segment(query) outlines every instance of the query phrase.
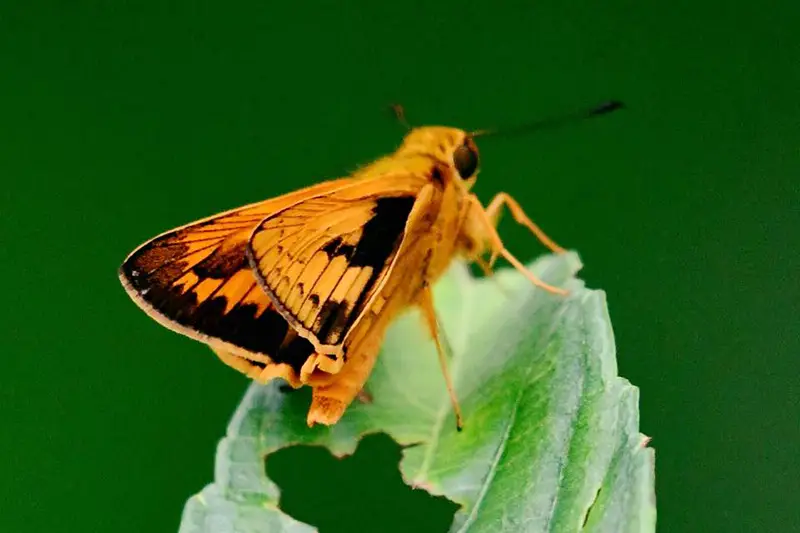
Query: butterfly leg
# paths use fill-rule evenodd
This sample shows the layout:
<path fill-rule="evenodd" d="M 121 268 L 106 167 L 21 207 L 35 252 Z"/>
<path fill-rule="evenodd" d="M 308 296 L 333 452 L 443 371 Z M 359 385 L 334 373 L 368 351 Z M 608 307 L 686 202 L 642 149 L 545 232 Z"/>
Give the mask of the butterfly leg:
<path fill-rule="evenodd" d="M 219 348 L 211 347 L 212 350 L 223 363 L 252 378 L 256 377 L 258 373 L 258 368 L 252 364 L 247 359 L 232 354 Z"/>
<path fill-rule="evenodd" d="M 299 388 L 303 383 L 289 365 L 272 363 L 266 363 L 250 360 L 217 347 L 211 346 L 212 351 L 217 355 L 222 362 L 231 367 L 246 375 L 250 378 L 260 383 L 266 383 L 275 378 L 282 378 L 293 388 Z"/>
<path fill-rule="evenodd" d="M 439 361 L 455 416 L 457 430 L 460 431 L 463 427 L 463 420 L 460 406 L 455 391 L 450 373 L 448 368 L 446 356 L 444 351 L 439 332 L 439 328 L 434 306 L 432 292 L 430 286 L 426 285 L 421 292 L 419 303 L 427 326 L 434 341 L 437 351 Z"/>
<path fill-rule="evenodd" d="M 493 274 L 492 265 L 481 256 L 482 245 L 472 238 L 464 238 L 471 234 L 463 230 L 469 221 L 471 212 L 474 208 L 472 202 L 464 202 L 461 206 L 456 225 L 457 229 L 456 233 L 464 239 L 459 242 L 462 251 L 469 261 L 475 263 L 483 272 L 486 277 L 491 277 Z"/>
<path fill-rule="evenodd" d="M 530 280 L 534 285 L 554 294 L 567 295 L 568 291 L 551 285 L 538 278 L 532 273 L 512 254 L 506 249 L 497 231 L 495 223 L 498 210 L 504 199 L 492 203 L 496 205 L 491 213 L 486 208 L 485 210 L 476 195 L 471 195 L 468 197 L 474 208 L 472 211 L 478 222 L 484 227 L 492 252 L 492 259 L 489 264 L 492 265 L 498 256 L 502 256 L 513 266 Z M 524 217 L 524 212 L 519 211 Z M 512 199 L 513 205 L 517 205 Z M 492 216 L 494 216 L 495 220 L 493 222 Z M 532 227 L 538 229 L 534 224 Z M 511 209 L 513 215 L 515 211 Z"/>
<path fill-rule="evenodd" d="M 370 404 L 373 402 L 373 398 L 371 394 L 366 390 L 366 386 L 358 392 L 357 397 L 358 400 L 365 404 Z"/>
<path fill-rule="evenodd" d="M 555 253 L 560 254 L 566 252 L 563 248 L 557 244 L 540 229 L 526 214 L 519 204 L 511 196 L 503 192 L 499 192 L 485 209 L 486 216 L 496 228 L 499 219 L 500 211 L 504 205 L 507 206 L 512 215 L 517 222 L 526 227 L 546 246 Z"/>
<path fill-rule="evenodd" d="M 486 277 L 489 277 L 493 275 L 492 264 L 481 257 L 475 257 L 471 259 L 483 272 Z"/>

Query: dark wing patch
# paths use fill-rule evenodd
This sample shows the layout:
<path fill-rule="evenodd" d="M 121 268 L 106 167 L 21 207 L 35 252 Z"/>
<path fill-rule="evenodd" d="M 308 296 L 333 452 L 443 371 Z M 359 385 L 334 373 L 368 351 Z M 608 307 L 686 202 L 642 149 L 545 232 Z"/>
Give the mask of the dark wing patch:
<path fill-rule="evenodd" d="M 325 197 L 306 200 L 265 219 L 255 230 L 250 240 L 249 254 L 252 266 L 265 290 L 294 327 L 307 332 L 321 345 L 335 346 L 340 344 L 391 267 L 392 261 L 402 241 L 407 220 L 417 197 L 407 192 L 403 194 L 358 197 L 345 190 L 341 195 L 334 193 Z"/>
<path fill-rule="evenodd" d="M 145 244 L 129 256 L 120 268 L 120 277 L 127 290 L 142 308 L 177 331 L 205 342 L 217 340 L 239 349 L 241 355 L 259 354 L 276 363 L 286 362 L 297 372 L 315 351 L 309 340 L 290 334 L 289 325 L 257 283 L 246 258 L 247 241 L 254 227 L 268 214 L 256 208 L 246 208 L 162 235 Z"/>
<path fill-rule="evenodd" d="M 368 266 L 376 268 L 382 267 L 397 248 L 404 231 L 405 225 L 415 201 L 415 197 L 391 197 L 377 199 L 372 209 L 372 216 L 364 226 L 360 237 L 350 260 L 350 265 L 361 267 Z"/>

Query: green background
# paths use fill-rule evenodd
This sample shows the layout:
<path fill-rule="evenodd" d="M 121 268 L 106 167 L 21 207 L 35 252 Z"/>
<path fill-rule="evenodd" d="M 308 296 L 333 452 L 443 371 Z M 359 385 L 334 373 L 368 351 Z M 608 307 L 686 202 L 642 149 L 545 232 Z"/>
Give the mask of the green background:
<path fill-rule="evenodd" d="M 800 521 L 798 446 L 800 255 L 800 4 L 795 0 L 767 2 L 492 2 L 256 2 L 73 2 L 5 0 L 0 7 L 0 251 L 3 347 L 0 362 L 0 531 L 176 531 L 184 500 L 211 480 L 215 447 L 247 381 L 217 361 L 205 347 L 159 327 L 133 305 L 115 278 L 118 264 L 138 243 L 173 226 L 347 172 L 397 146 L 403 131 L 385 110 L 391 101 L 405 104 L 410 122 L 479 128 L 543 117 L 613 97 L 625 100 L 630 109 L 604 119 L 526 137 L 487 139 L 481 143 L 483 170 L 475 191 L 486 201 L 497 191 L 508 190 L 557 241 L 582 253 L 588 285 L 606 289 L 618 343 L 620 373 L 641 388 L 642 431 L 654 438 L 660 531 L 771 531 L 795 529 Z M 413 521 L 443 532 L 451 507 L 429 504 L 401 485 L 395 467 L 398 452 L 387 439 L 373 438 L 356 460 L 337 466 L 323 453 L 286 452 L 276 469 L 288 499 L 301 508 L 320 493 L 317 512 L 324 531 L 404 531 Z M 526 232 L 505 220 L 501 228 L 510 248 L 526 260 L 543 250 Z M 378 474 L 393 481 L 390 489 L 376 489 Z"/>

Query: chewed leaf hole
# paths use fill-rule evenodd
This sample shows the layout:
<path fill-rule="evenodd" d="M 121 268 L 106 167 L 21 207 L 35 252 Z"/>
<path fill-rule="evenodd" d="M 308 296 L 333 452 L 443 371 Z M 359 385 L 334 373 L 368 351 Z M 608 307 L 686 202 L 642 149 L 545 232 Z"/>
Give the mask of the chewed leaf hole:
<path fill-rule="evenodd" d="M 334 457 L 326 448 L 310 446 L 293 446 L 271 454 L 266 461 L 267 476 L 281 488 L 280 509 L 300 521 L 313 525 L 322 533 L 345 533 L 393 530 L 400 524 L 408 531 L 439 533 L 447 531 L 459 506 L 444 497 L 435 497 L 423 490 L 414 490 L 403 482 L 398 467 L 401 456 L 401 447 L 385 433 L 363 437 L 354 455 L 340 459 Z"/>

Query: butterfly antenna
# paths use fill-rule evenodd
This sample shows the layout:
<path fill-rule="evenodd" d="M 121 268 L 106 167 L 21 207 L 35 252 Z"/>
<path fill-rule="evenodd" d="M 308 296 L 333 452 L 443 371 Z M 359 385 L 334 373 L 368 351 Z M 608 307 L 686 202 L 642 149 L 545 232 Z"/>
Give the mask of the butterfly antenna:
<path fill-rule="evenodd" d="M 391 105 L 392 112 L 394 113 L 395 117 L 400 124 L 404 126 L 407 130 L 411 130 L 412 128 L 406 119 L 404 107 L 401 104 L 395 103 Z"/>
<path fill-rule="evenodd" d="M 587 119 L 608 114 L 626 107 L 621 101 L 615 100 L 609 100 L 587 109 L 560 116 L 552 117 L 506 128 L 499 128 L 479 130 L 470 133 L 471 137 L 486 136 L 510 136 L 535 132 L 550 129 L 556 129 L 569 124 L 580 122 Z"/>

